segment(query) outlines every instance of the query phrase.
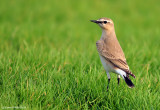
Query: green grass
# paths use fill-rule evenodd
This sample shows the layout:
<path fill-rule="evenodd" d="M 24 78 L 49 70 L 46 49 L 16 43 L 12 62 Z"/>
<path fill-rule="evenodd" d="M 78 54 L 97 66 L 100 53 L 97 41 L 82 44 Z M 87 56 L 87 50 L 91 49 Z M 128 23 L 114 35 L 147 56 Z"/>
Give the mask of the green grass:
<path fill-rule="evenodd" d="M 125 1 L 112 0 L 108 1 L 104 0 L 99 1 L 97 0 L 87 1 L 83 0 L 79 1 L 66 0 L 62 1 L 48 0 L 49 1 L 17 0 L 4 0 L 0 2 L 0 109 L 7 107 L 26 107 L 26 109 L 124 109 L 128 110 L 147 109 L 156 110 L 160 109 L 160 13 L 159 1 L 148 1 L 150 0 L 133 1 L 123 0 Z M 119 87 L 117 84 L 117 75 L 111 73 L 111 81 L 109 90 L 107 93 L 107 76 L 101 63 L 96 49 L 95 42 L 100 39 L 101 31 L 99 27 L 89 21 L 91 19 L 97 19 L 101 17 L 107 17 L 112 18 L 115 23 L 115 28 L 118 39 L 123 49 L 131 70 L 136 75 L 136 79 L 131 78 L 136 87 L 132 89 L 128 88 L 124 81 L 121 79 Z"/>

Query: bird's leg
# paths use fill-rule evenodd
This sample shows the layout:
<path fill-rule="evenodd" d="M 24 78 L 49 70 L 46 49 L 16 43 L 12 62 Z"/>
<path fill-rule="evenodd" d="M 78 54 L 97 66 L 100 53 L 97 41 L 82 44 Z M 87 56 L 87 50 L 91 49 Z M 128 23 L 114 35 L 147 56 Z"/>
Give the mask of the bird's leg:
<path fill-rule="evenodd" d="M 108 91 L 110 80 L 110 76 L 109 72 L 105 72 L 107 73 L 108 81 L 107 89 Z"/>
<path fill-rule="evenodd" d="M 110 80 L 111 79 L 108 79 L 108 82 L 107 89 L 108 91 Z"/>
<path fill-rule="evenodd" d="M 120 75 L 117 75 L 118 84 L 119 86 L 120 79 Z"/>

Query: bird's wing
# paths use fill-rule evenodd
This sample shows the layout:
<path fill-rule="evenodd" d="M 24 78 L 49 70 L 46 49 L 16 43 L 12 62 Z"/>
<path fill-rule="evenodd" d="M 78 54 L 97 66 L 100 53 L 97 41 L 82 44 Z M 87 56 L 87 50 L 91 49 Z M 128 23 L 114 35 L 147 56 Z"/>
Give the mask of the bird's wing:
<path fill-rule="evenodd" d="M 97 49 L 100 55 L 103 57 L 112 64 L 113 64 L 113 66 L 121 69 L 128 73 L 129 71 L 130 73 L 129 68 L 129 67 L 127 63 L 124 55 L 122 50 L 120 46 L 121 45 L 117 45 L 120 47 L 117 47 L 118 48 L 120 48 L 120 49 L 116 51 L 116 49 L 113 50 L 115 51 L 111 51 L 112 47 L 109 47 L 109 48 L 105 45 L 103 40 L 100 40 L 96 42 Z M 117 48 L 115 47 L 113 47 L 115 48 Z"/>

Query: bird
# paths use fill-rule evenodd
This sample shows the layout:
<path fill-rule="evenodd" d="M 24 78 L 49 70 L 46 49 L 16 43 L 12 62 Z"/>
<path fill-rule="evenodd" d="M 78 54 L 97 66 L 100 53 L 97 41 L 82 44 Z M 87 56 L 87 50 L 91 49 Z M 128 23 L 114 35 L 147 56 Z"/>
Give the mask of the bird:
<path fill-rule="evenodd" d="M 99 25 L 102 30 L 102 34 L 100 40 L 99 39 L 96 43 L 97 50 L 99 54 L 101 62 L 106 72 L 108 78 L 108 82 L 107 89 L 108 90 L 111 77 L 110 76 L 110 72 L 115 73 L 117 74 L 118 86 L 120 81 L 120 76 L 124 79 L 129 88 L 131 88 L 135 87 L 129 76 L 130 75 L 135 78 L 137 77 L 130 71 L 130 70 L 128 65 L 123 51 L 117 39 L 114 26 L 114 21 L 109 18 L 104 17 L 97 20 L 90 20 L 90 21 Z"/>

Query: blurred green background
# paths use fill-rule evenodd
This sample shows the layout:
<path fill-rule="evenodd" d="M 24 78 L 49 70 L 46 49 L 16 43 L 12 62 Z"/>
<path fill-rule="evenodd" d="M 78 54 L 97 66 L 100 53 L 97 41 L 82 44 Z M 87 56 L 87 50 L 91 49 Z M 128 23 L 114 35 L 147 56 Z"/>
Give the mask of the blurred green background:
<path fill-rule="evenodd" d="M 1 0 L 0 3 L 0 103 L 1 109 L 5 107 L 22 106 L 28 109 L 78 109 L 160 109 L 159 83 L 160 77 L 159 70 L 160 72 L 160 50 L 160 0 L 137 0 L 133 1 L 129 0 L 75 0 L 65 0 L 61 1 L 51 0 Z M 129 66 L 137 78 L 136 79 L 132 79 L 135 84 L 135 89 L 129 89 L 123 80 L 118 88 L 117 84 L 117 76 L 112 74 L 111 84 L 109 92 L 106 91 L 107 78 L 99 58 L 95 45 L 96 41 L 100 39 L 101 33 L 101 29 L 96 25 L 90 22 L 91 19 L 98 19 L 102 17 L 106 17 L 110 18 L 114 21 L 116 34 L 126 56 Z"/>

